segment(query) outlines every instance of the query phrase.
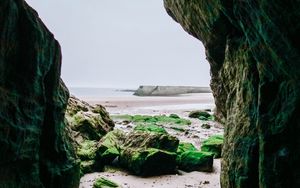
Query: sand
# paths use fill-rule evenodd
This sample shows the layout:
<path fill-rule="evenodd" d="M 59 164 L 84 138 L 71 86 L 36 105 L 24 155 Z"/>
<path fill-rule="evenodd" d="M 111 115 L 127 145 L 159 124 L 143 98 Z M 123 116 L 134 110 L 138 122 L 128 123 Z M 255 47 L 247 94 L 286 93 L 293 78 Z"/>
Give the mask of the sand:
<path fill-rule="evenodd" d="M 171 97 L 138 97 L 134 96 L 120 97 L 86 98 L 80 98 L 92 104 L 101 104 L 105 106 L 109 113 L 113 115 L 122 114 L 131 114 L 158 115 L 175 113 L 184 118 L 188 118 L 188 113 L 193 110 L 206 109 L 214 110 L 214 102 L 212 94 L 206 93 L 201 94 L 197 94 L 183 95 Z M 116 182 L 124 188 L 172 188 L 184 188 L 188 187 L 193 188 L 207 187 L 211 188 L 220 187 L 220 159 L 214 159 L 214 171 L 210 173 L 198 172 L 187 173 L 179 170 L 178 174 L 143 178 L 132 175 L 123 170 L 112 172 L 106 172 L 87 174 L 81 178 L 80 188 L 90 188 L 97 177 L 105 177 Z M 212 135 L 219 134 L 223 134 L 223 127 L 217 123 L 211 121 L 207 122 L 196 119 L 190 119 L 193 123 L 185 129 L 187 130 L 182 132 L 174 130 L 167 126 L 164 127 L 169 133 L 179 138 L 179 140 L 193 143 L 199 149 L 202 141 Z M 128 131 L 132 129 L 133 125 L 116 121 L 116 128 Z M 212 127 L 209 129 L 201 128 L 202 123 L 209 123 Z"/>

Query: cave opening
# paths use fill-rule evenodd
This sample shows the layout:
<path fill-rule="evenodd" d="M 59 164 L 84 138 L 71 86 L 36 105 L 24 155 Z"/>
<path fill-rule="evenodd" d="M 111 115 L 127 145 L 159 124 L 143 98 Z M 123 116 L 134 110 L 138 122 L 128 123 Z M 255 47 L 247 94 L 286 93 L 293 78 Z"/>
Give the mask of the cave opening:
<path fill-rule="evenodd" d="M 135 1 L 132 6 L 124 2 L 113 3 L 109 1 L 84 3 L 79 1 L 73 3 L 71 7 L 67 2 L 55 1 L 42 2 L 35 0 L 26 0 L 39 14 L 40 18 L 54 35 L 62 48 L 62 79 L 59 83 L 59 100 L 66 100 L 67 92 L 63 80 L 68 87 L 71 95 L 66 108 L 65 122 L 71 138 L 73 146 L 80 160 L 80 173 L 84 187 L 94 176 L 82 176 L 100 169 L 95 151 L 98 145 L 94 144 L 119 130 L 134 137 L 140 131 L 148 132 L 137 136 L 148 139 L 150 133 L 154 134 L 152 142 L 157 142 L 158 146 L 148 143 L 146 151 L 137 151 L 143 158 L 145 153 L 149 152 L 145 163 L 139 164 L 131 163 L 131 154 L 119 148 L 119 165 L 138 175 L 151 175 L 172 174 L 172 178 L 161 186 L 168 184 L 184 186 L 189 185 L 197 186 L 203 184 L 210 184 L 219 185 L 220 159 L 213 159 L 220 157 L 223 128 L 215 119 L 214 112 L 214 100 L 209 85 L 210 80 L 209 65 L 205 58 L 205 50 L 200 41 L 189 35 L 167 15 L 162 3 Z M 51 113 L 53 109 L 64 110 L 64 101 L 56 101 L 55 96 L 52 102 L 47 101 L 46 124 L 55 124 L 56 129 L 51 131 L 47 130 L 42 131 L 40 148 L 51 144 L 63 143 L 64 133 L 59 132 L 59 121 Z M 60 174 L 60 171 L 50 171 L 47 161 L 68 160 L 71 151 L 58 151 L 54 149 L 41 151 L 40 155 L 47 156 L 46 163 L 39 162 L 41 170 L 41 182 L 48 185 L 52 180 L 45 177 L 55 177 L 55 173 Z M 131 184 L 145 183 L 145 179 L 134 176 L 135 180 Z M 118 183 L 125 184 L 128 179 L 124 178 L 127 174 L 119 176 Z M 181 178 L 174 174 L 180 174 L 179 168 L 189 173 Z M 66 164 L 76 169 L 75 161 L 69 160 Z M 59 56 L 55 54 L 56 66 L 60 67 Z M 46 75 L 46 84 L 52 79 L 52 75 Z M 195 180 L 187 183 L 188 176 L 194 176 Z M 60 102 L 59 109 L 51 103 Z M 177 163 L 177 158 L 182 155 L 181 164 Z M 198 182 L 199 176 L 208 180 Z M 209 143 L 216 143 L 213 147 L 218 148 L 210 148 Z M 76 176 L 75 169 L 70 177 Z M 46 86 L 47 91 L 54 86 Z M 184 152 L 180 153 L 178 148 L 182 148 Z M 204 140 L 208 143 L 204 149 Z M 155 182 L 148 182 L 150 187 Z M 56 14 L 52 11 L 56 7 Z M 54 157 L 60 155 L 59 160 Z M 191 171 L 198 171 L 192 175 Z M 165 136 L 158 137 L 159 133 Z M 52 67 L 49 72 L 53 72 Z M 105 7 L 98 10 L 101 6 Z"/>

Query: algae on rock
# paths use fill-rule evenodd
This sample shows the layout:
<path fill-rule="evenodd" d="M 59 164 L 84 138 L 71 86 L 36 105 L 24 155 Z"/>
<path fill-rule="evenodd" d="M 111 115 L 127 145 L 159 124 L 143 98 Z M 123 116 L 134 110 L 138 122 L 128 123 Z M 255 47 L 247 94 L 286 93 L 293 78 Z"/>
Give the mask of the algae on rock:
<path fill-rule="evenodd" d="M 206 49 L 206 55 L 211 67 L 211 85 L 217 109 L 216 117 L 223 120 L 225 129 L 222 165 L 221 182 L 222 187 L 300 187 L 300 139 L 298 135 L 300 131 L 300 52 L 300 43 L 299 39 L 300 25 L 300 1 L 285 1 L 275 0 L 271 2 L 264 0 L 213 1 L 195 0 L 164 0 L 165 7 L 170 16 L 176 21 L 189 33 L 203 42 Z"/>

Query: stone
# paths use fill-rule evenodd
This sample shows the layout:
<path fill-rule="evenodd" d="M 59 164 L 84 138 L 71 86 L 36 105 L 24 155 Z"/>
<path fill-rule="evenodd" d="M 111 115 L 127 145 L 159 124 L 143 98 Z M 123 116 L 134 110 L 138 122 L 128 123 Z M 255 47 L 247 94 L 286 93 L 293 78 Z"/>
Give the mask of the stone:
<path fill-rule="evenodd" d="M 205 111 L 199 110 L 195 111 L 191 111 L 188 116 L 188 117 L 193 118 L 197 118 L 203 120 L 208 120 L 210 119 L 212 115 Z"/>
<path fill-rule="evenodd" d="M 97 147 L 97 155 L 96 159 L 102 163 L 103 165 L 110 164 L 118 157 L 120 156 L 121 148 L 122 143 L 125 141 L 126 135 L 123 131 L 119 130 L 115 130 L 108 133 L 98 142 Z"/>
<path fill-rule="evenodd" d="M 211 172 L 213 169 L 213 153 L 207 152 L 202 152 L 198 151 L 196 147 L 193 144 L 185 142 L 180 142 L 177 151 L 177 159 L 176 159 L 179 170 L 180 169 L 188 172 L 195 171 Z"/>
<path fill-rule="evenodd" d="M 64 116 L 69 94 L 67 89 L 60 78 L 61 58 L 61 51 L 60 46 L 52 34 L 43 23 L 36 12 L 23 0 L 0 0 L 0 7 L 0 112 L 0 187 L 10 188 L 21 187 L 29 187 L 33 188 L 44 187 L 55 187 L 74 188 L 79 186 L 80 172 L 80 167 L 73 148 L 69 141 L 69 136 L 65 129 Z"/>
<path fill-rule="evenodd" d="M 165 134 L 150 132 L 135 131 L 128 134 L 125 142 L 122 146 L 122 151 L 119 159 L 122 166 L 137 175 L 146 176 L 158 175 L 163 174 L 174 173 L 176 166 L 176 153 L 179 143 L 178 139 L 172 136 Z"/>
<path fill-rule="evenodd" d="M 201 151 L 210 152 L 214 154 L 214 158 L 220 158 L 222 154 L 222 150 L 224 141 L 224 139 L 223 135 L 214 135 L 212 136 L 211 136 L 207 139 L 202 142 L 201 147 Z"/>
<path fill-rule="evenodd" d="M 300 84 L 300 52 L 300 43 L 299 39 L 300 25 L 300 1 L 285 1 L 275 0 L 271 2 L 264 0 L 210 1 L 184 1 L 164 0 L 164 4 L 169 15 L 176 21 L 182 25 L 183 29 L 201 41 L 205 46 L 207 58 L 211 68 L 211 88 L 216 102 L 216 119 L 224 122 L 225 134 L 222 158 L 221 187 L 238 187 L 242 188 L 253 187 L 300 187 L 300 138 L 298 134 L 300 130 Z"/>
<path fill-rule="evenodd" d="M 190 150 L 182 153 L 177 160 L 178 168 L 187 172 L 196 171 L 208 172 L 212 172 L 213 170 L 213 154 L 208 152 L 198 151 L 194 151 Z"/>
<path fill-rule="evenodd" d="M 180 155 L 185 152 L 188 151 L 197 151 L 197 148 L 191 143 L 184 142 L 180 142 L 177 150 L 177 154 Z"/>
<path fill-rule="evenodd" d="M 96 180 L 93 185 L 93 188 L 121 188 L 118 184 L 106 178 L 102 177 L 101 177 L 97 179 Z"/>
<path fill-rule="evenodd" d="M 204 129 L 210 129 L 211 127 L 211 125 L 205 123 L 200 126 Z"/>
<path fill-rule="evenodd" d="M 92 140 L 99 141 L 103 136 L 114 128 L 114 123 L 111 119 L 108 113 L 104 107 L 100 105 L 93 106 L 79 99 L 72 95 L 69 99 L 65 117 L 67 121 L 68 125 L 71 129 L 71 130 L 75 132 L 73 139 L 78 142 L 82 142 L 84 140 Z"/>

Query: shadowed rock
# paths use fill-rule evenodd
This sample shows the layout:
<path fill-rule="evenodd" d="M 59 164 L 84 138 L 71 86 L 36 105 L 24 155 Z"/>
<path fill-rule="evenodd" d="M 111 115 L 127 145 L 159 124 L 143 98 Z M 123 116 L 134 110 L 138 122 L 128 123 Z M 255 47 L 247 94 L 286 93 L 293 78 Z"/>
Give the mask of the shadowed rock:
<path fill-rule="evenodd" d="M 60 79 L 61 57 L 61 52 L 59 44 L 54 38 L 53 34 L 49 31 L 39 18 L 37 13 L 23 0 L 0 0 L 0 7 L 0 118 L 0 187 L 11 188 L 22 187 L 54 187 L 75 188 L 79 186 L 79 164 L 76 160 L 74 151 L 68 141 L 68 137 L 65 132 L 64 115 L 69 95 L 68 91 Z"/>
<path fill-rule="evenodd" d="M 216 102 L 218 118 L 224 119 L 225 125 L 225 138 L 223 152 L 221 183 L 223 187 L 300 187 L 300 139 L 298 135 L 300 131 L 300 56 L 299 52 L 300 48 L 299 34 L 300 30 L 300 1 L 276 1 L 256 0 L 214 1 L 196 0 L 164 0 L 166 9 L 170 16 L 176 21 L 189 33 L 203 42 L 206 49 L 206 55 L 211 67 L 211 86 Z"/>

